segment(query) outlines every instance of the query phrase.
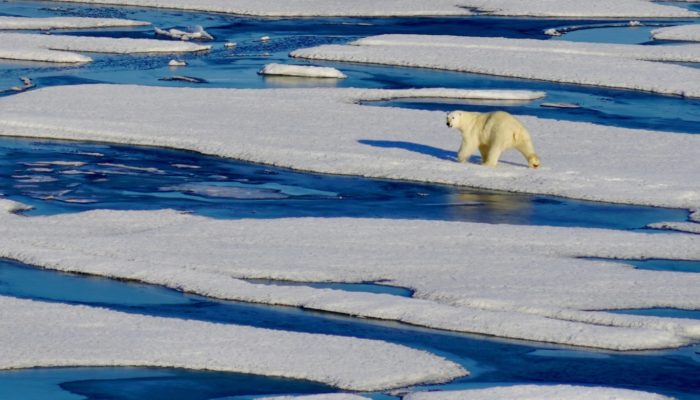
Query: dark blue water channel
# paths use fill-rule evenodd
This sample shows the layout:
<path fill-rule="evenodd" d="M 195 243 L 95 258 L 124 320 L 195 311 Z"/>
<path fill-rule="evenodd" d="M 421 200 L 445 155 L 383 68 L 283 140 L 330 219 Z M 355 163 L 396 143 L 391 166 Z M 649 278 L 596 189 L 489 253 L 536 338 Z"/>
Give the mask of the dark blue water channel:
<path fill-rule="evenodd" d="M 495 192 L 458 187 L 305 173 L 167 149 L 82 143 L 3 138 L 0 142 L 0 194 L 36 207 L 28 215 L 43 215 L 99 209 L 144 210 L 171 208 L 217 218 L 333 217 L 360 217 L 447 220 L 518 224 L 596 227 L 624 229 L 637 229 L 658 221 L 684 221 L 687 217 L 687 211 L 580 201 L 553 197 Z"/>
<path fill-rule="evenodd" d="M 396 323 L 357 319 L 287 307 L 266 306 L 211 299 L 150 285 L 45 270 L 6 260 L 0 260 L 0 294 L 29 299 L 104 307 L 122 312 L 244 325 L 301 332 L 321 333 L 383 340 L 433 352 L 463 365 L 472 372 L 472 376 L 438 387 L 444 389 L 520 383 L 601 385 L 642 390 L 670 395 L 682 399 L 700 399 L 700 360 L 697 346 L 671 351 L 625 353 L 592 351 L 559 346 L 496 339 L 475 335 L 459 334 L 412 327 Z M 41 369 L 0 373 L 0 395 L 7 386 L 21 389 L 20 381 L 34 379 L 40 389 L 43 385 L 48 391 L 58 383 L 66 390 L 95 399 L 138 399 L 149 398 L 196 399 L 260 393 L 300 393 L 329 391 L 327 387 L 304 382 L 247 377 L 234 374 L 163 369 L 119 369 L 80 368 L 76 369 Z M 181 393 L 173 388 L 183 388 Z"/>

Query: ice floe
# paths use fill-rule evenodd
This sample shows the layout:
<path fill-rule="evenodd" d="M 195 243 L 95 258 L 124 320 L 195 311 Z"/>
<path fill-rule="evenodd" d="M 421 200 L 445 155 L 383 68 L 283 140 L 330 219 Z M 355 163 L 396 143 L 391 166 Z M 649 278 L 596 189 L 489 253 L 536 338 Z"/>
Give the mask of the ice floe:
<path fill-rule="evenodd" d="M 344 73 L 334 68 L 303 65 L 296 65 L 278 64 L 274 63 L 265 65 L 258 73 L 261 75 L 288 76 L 318 78 L 328 78 L 343 79 L 348 77 Z"/>
<path fill-rule="evenodd" d="M 700 62 L 700 45 L 689 44 L 669 46 L 647 46 L 541 40 L 424 35 L 381 35 L 358 40 L 348 45 L 327 45 L 293 51 L 291 56 L 301 58 L 430 68 L 586 85 L 620 88 L 691 97 L 700 97 L 700 70 L 683 66 L 651 61 L 688 62 Z"/>
<path fill-rule="evenodd" d="M 377 390 L 405 386 L 424 382 L 449 380 L 467 374 L 460 366 L 431 354 L 401 346 L 378 341 L 323 335 L 277 331 L 250 327 L 126 314 L 98 308 L 48 303 L 0 296 L 0 340 L 4 344 L 0 349 L 0 369 L 71 366 L 138 366 L 171 367 L 225 371 L 312 380 L 350 390 Z"/>
<path fill-rule="evenodd" d="M 151 24 L 147 22 L 123 19 L 102 18 L 64 17 L 35 18 L 4 16 L 0 16 L 0 30 L 40 30 L 63 29 L 78 29 L 93 28 L 116 27 L 125 27 L 146 26 Z"/>
<path fill-rule="evenodd" d="M 363 105 L 357 102 L 397 98 L 426 97 L 536 97 L 542 93 L 508 91 L 504 92 L 445 90 L 283 89 L 257 90 L 166 88 L 114 85 L 82 85 L 39 89 L 0 99 L 0 135 L 96 141 L 162 146 L 316 172 L 452 184 L 529 193 L 561 195 L 572 198 L 682 208 L 696 208 L 700 202 L 700 185 L 698 181 L 700 136 L 636 130 L 530 117 L 519 117 L 531 133 L 536 148 L 542 159 L 542 167 L 535 171 L 526 168 L 521 155 L 514 151 L 504 153 L 503 162 L 496 169 L 478 165 L 478 158 L 467 164 L 458 164 L 453 158 L 460 142 L 459 135 L 445 125 L 445 113 Z"/>
<path fill-rule="evenodd" d="M 184 31 L 174 28 L 168 30 L 155 27 L 155 31 L 157 35 L 164 36 L 184 41 L 196 40 L 203 41 L 209 41 L 214 40 L 214 37 L 204 30 L 202 26 L 195 26 L 192 31 Z"/>
<path fill-rule="evenodd" d="M 92 211 L 78 214 L 28 218 L 11 214 L 0 214 L 0 256 L 48 268 L 159 284 L 212 297 L 268 304 L 286 305 L 357 316 L 398 321 L 428 327 L 519 339 L 619 350 L 677 347 L 700 340 L 700 321 L 616 314 L 593 310 L 665 307 L 700 310 L 700 299 L 696 294 L 700 276 L 684 273 L 639 270 L 623 264 L 580 259 L 581 257 L 616 258 L 700 259 L 700 237 L 696 235 L 661 235 L 593 229 L 517 226 L 432 221 L 302 218 L 267 220 L 217 220 L 169 211 L 149 212 Z M 269 285 L 245 282 L 246 278 L 317 282 L 356 282 L 381 281 L 386 284 L 415 289 L 414 297 L 292 286 Z"/>
<path fill-rule="evenodd" d="M 653 30 L 651 33 L 653 39 L 658 40 L 672 40 L 683 41 L 700 42 L 700 24 L 694 24 L 692 25 L 685 25 L 661 28 Z"/>
<path fill-rule="evenodd" d="M 291 2 L 283 0 L 129 0 L 57 0 L 95 4 L 109 4 L 217 12 L 245 15 L 289 17 L 328 16 L 451 16 L 481 14 L 517 16 L 562 17 L 611 17 L 668 18 L 697 16 L 697 13 L 679 7 L 658 4 L 642 0 L 617 0 L 613 2 L 606 0 L 589 0 L 585 2 L 574 0 L 549 1 L 545 0 L 529 1 L 513 0 L 384 0 L 380 2 L 369 0 L 354 0 L 351 4 L 343 0 L 309 0 L 301 2 Z"/>
<path fill-rule="evenodd" d="M 7 213 L 14 213 L 31 210 L 33 207 L 22 203 L 11 200 L 0 198 L 0 211 Z"/>
<path fill-rule="evenodd" d="M 611 400 L 671 400 L 672 398 L 657 394 L 639 391 L 624 389 L 601 387 L 564 385 L 516 385 L 512 386 L 455 391 L 425 392 L 417 392 L 411 393 L 404 397 L 404 400 L 501 400 L 505 399 L 514 400 Z"/>
<path fill-rule="evenodd" d="M 91 57 L 76 52 L 111 53 L 118 54 L 147 53 L 169 53 L 194 52 L 208 50 L 210 46 L 179 42 L 145 39 L 94 37 L 82 36 L 30 34 L 13 33 L 0 33 L 0 58 L 17 60 L 62 63 L 85 63 L 93 61 Z"/>

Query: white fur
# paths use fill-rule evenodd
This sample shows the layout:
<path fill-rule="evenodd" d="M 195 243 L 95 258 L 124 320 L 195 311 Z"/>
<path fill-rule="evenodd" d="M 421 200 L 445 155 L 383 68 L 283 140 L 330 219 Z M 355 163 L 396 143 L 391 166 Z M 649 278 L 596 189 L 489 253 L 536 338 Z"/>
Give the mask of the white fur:
<path fill-rule="evenodd" d="M 530 135 L 525 127 L 514 117 L 506 112 L 500 111 L 487 113 L 455 111 L 448 114 L 447 119 L 447 126 L 460 130 L 462 137 L 462 142 L 458 154 L 458 162 L 464 162 L 478 149 L 481 153 L 483 165 L 496 166 L 503 151 L 513 148 L 521 152 L 528 162 L 529 168 L 539 168 L 540 160 L 535 152 Z"/>

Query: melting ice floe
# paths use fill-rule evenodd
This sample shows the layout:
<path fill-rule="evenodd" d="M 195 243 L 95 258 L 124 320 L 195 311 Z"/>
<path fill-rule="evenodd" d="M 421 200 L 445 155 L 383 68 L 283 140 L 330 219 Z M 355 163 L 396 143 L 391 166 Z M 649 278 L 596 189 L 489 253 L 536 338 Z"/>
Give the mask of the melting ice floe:
<path fill-rule="evenodd" d="M 404 397 L 405 400 L 460 400 L 464 399 L 475 400 L 488 400 L 517 399 L 530 400 L 537 399 L 560 400 L 607 400 L 611 399 L 620 400 L 671 400 L 671 398 L 662 395 L 625 389 L 583 386 L 561 385 L 517 385 L 513 386 L 456 391 L 426 392 L 419 392 L 411 393 Z"/>
<path fill-rule="evenodd" d="M 250 90 L 172 88 L 106 85 L 86 85 L 39 89 L 0 99 L 0 135 L 98 141 L 170 147 L 309 171 L 473 186 L 480 188 L 558 195 L 581 199 L 694 209 L 700 202 L 700 183 L 697 179 L 700 161 L 696 153 L 700 143 L 700 136 L 624 129 L 591 124 L 519 117 L 531 133 L 537 150 L 544 166 L 535 172 L 526 168 L 519 153 L 507 151 L 502 158 L 505 162 L 493 169 L 474 164 L 461 164 L 434 156 L 435 152 L 457 151 L 459 135 L 445 126 L 445 113 L 359 105 L 361 101 L 417 97 L 488 98 L 539 98 L 543 93 L 511 91 L 470 91 L 434 89 L 415 90 L 300 89 Z M 130 121 L 124 121 L 123 115 L 131 115 Z"/>
<path fill-rule="evenodd" d="M 672 40 L 683 41 L 700 42 L 700 24 L 694 24 L 692 25 L 685 25 L 662 28 L 656 29 L 651 32 L 653 40 Z"/>
<path fill-rule="evenodd" d="M 378 341 L 323 335 L 277 331 L 257 328 L 127 314 L 96 308 L 39 302 L 0 296 L 0 308 L 4 315 L 0 320 L 0 339 L 4 345 L 0 349 L 0 369 L 69 366 L 149 366 L 215 370 L 313 380 L 346 389 L 359 390 L 378 390 L 421 383 L 445 381 L 467 374 L 460 366 L 431 354 L 401 346 Z"/>
<path fill-rule="evenodd" d="M 8 213 L 14 213 L 18 212 L 31 210 L 32 208 L 31 206 L 18 202 L 6 199 L 0 198 L 0 211 Z"/>
<path fill-rule="evenodd" d="M 260 75 L 287 76 L 318 78 L 330 78 L 343 79 L 348 77 L 340 71 L 334 68 L 313 66 L 276 64 L 266 64 L 259 72 Z"/>
<path fill-rule="evenodd" d="M 7 33 L 0 33 L 0 58 L 18 60 L 63 63 L 85 63 L 93 60 L 89 57 L 74 52 L 82 52 L 111 53 L 118 54 L 147 53 L 167 53 L 192 52 L 208 50 L 210 46 L 188 43 L 147 39 L 116 38 L 77 36 Z"/>
<path fill-rule="evenodd" d="M 697 17 L 697 13 L 678 7 L 658 4 L 642 0 L 619 0 L 612 2 L 605 0 L 590 0 L 583 2 L 576 0 L 541 1 L 503 0 L 417 0 L 408 2 L 401 0 L 386 0 L 379 2 L 371 0 L 354 0 L 351 4 L 343 0 L 310 0 L 302 3 L 283 0 L 250 1 L 246 0 L 229 0 L 224 2 L 216 0 L 200 0 L 196 2 L 185 0 L 58 0 L 96 4 L 111 4 L 193 10 L 248 15 L 287 17 L 318 16 L 411 16 L 472 15 L 476 13 L 485 13 L 491 15 L 531 16 L 552 17 L 622 17 L 656 18 L 667 17 Z"/>
<path fill-rule="evenodd" d="M 422 326 L 513 338 L 621 350 L 664 348 L 684 345 L 700 340 L 700 321 L 623 315 L 588 310 L 665 307 L 691 309 L 700 309 L 700 299 L 696 295 L 700 277 L 694 274 L 638 270 L 627 266 L 606 262 L 583 260 L 578 257 L 700 259 L 700 237 L 693 235 L 658 235 L 590 229 L 517 226 L 423 221 L 306 218 L 222 221 L 181 214 L 172 211 L 150 212 L 97 211 L 60 216 L 28 218 L 0 213 L 0 256 L 50 268 L 160 284 L 218 298 L 301 307 L 344 314 L 399 321 Z M 352 282 L 375 281 L 415 289 L 415 298 L 305 287 L 253 284 L 237 278 L 265 278 L 283 280 Z M 592 286 L 597 294 L 590 296 Z"/>
<path fill-rule="evenodd" d="M 423 35 L 383 35 L 361 39 L 348 45 L 327 45 L 293 51 L 291 56 L 301 58 L 430 68 L 577 84 L 630 89 L 691 97 L 700 97 L 700 69 L 651 61 L 700 62 L 700 45 L 651 46 L 572 42 L 543 40 L 445 36 Z"/>
<path fill-rule="evenodd" d="M 36 18 L 0 16 L 0 30 L 40 30 L 63 29 L 103 28 L 106 27 L 130 27 L 151 25 L 147 22 L 123 19 L 103 18 L 65 17 Z"/>
<path fill-rule="evenodd" d="M 214 40 L 214 37 L 204 30 L 202 26 L 196 26 L 191 32 L 187 31 L 183 31 L 178 29 L 173 28 L 168 30 L 155 27 L 155 31 L 157 35 L 169 37 L 174 39 L 178 39 L 184 41 L 196 40 L 205 41 L 209 41 Z"/>

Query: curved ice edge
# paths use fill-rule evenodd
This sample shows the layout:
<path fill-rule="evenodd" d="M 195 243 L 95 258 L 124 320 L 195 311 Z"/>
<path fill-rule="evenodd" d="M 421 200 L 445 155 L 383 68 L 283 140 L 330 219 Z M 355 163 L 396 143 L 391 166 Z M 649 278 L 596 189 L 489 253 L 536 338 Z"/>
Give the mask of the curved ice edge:
<path fill-rule="evenodd" d="M 113 366 L 168 367 L 243 373 L 315 381 L 348 390 L 365 391 L 383 390 L 427 383 L 443 383 L 469 374 L 463 367 L 438 355 L 404 346 L 377 340 L 256 328 L 246 326 L 131 314 L 94 307 L 59 304 L 0 296 L 0 302 L 4 315 L 0 325 L 13 327 L 0 330 L 0 339 L 13 345 L 0 348 L 0 370 L 46 367 L 106 367 Z"/>

